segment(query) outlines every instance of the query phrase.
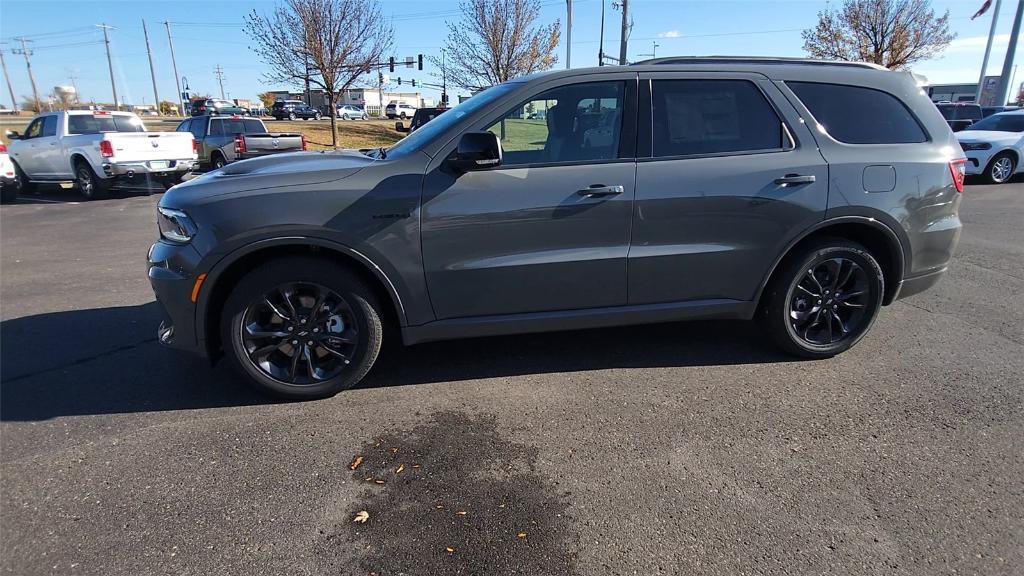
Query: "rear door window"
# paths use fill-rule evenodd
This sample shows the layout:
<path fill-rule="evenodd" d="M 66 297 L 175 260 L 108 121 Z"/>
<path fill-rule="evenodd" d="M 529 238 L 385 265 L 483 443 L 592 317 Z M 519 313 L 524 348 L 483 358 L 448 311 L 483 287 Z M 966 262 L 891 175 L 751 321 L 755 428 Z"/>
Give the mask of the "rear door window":
<path fill-rule="evenodd" d="M 877 90 L 855 86 L 832 84 L 800 82 L 787 82 L 786 84 L 804 104 L 817 121 L 831 137 L 840 142 L 851 144 L 878 144 L 919 143 L 927 141 L 927 137 L 920 124 L 907 107 L 893 95 Z"/>
<path fill-rule="evenodd" d="M 190 130 L 196 140 L 201 140 L 205 137 L 206 125 L 205 119 L 196 118 L 191 122 Z"/>
<path fill-rule="evenodd" d="M 655 157 L 685 156 L 778 150 L 788 147 L 781 119 L 756 85 L 747 80 L 654 80 L 652 84 L 653 132 L 652 152 Z"/>
<path fill-rule="evenodd" d="M 244 127 L 244 132 L 248 134 L 255 134 L 262 133 L 266 132 L 265 128 L 261 121 L 256 119 L 246 119 L 242 120 Z"/>
<path fill-rule="evenodd" d="M 218 119 L 214 119 L 210 121 L 209 135 L 214 136 L 219 136 L 225 134 L 224 127 L 224 120 Z"/>

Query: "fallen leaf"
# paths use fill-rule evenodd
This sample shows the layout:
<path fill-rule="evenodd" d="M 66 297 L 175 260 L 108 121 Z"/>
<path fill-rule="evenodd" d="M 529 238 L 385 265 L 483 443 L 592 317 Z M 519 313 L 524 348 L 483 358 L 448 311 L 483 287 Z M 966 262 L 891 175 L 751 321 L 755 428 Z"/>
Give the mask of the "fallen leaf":
<path fill-rule="evenodd" d="M 443 505 L 436 505 L 435 508 L 438 509 L 443 509 Z"/>
<path fill-rule="evenodd" d="M 373 479 L 373 477 L 371 476 L 364 478 L 365 481 L 372 481 Z"/>
<path fill-rule="evenodd" d="M 355 470 L 359 467 L 363 460 L 363 456 L 359 455 L 355 457 L 353 461 L 350 465 L 350 470 Z"/>
<path fill-rule="evenodd" d="M 446 547 L 446 551 L 450 553 L 454 553 L 455 551 L 455 549 L 451 547 Z"/>
<path fill-rule="evenodd" d="M 505 508 L 506 505 L 503 503 L 498 506 L 500 508 Z"/>
<path fill-rule="evenodd" d="M 419 468 L 422 466 L 418 464 L 415 464 L 411 466 L 414 468 Z"/>
<path fill-rule="evenodd" d="M 354 518 L 353 522 L 361 523 L 365 523 L 369 518 L 369 514 L 367 510 L 362 510 L 357 513 Z"/>
<path fill-rule="evenodd" d="M 459 515 L 465 515 L 468 513 L 465 511 L 457 511 L 456 514 Z"/>
<path fill-rule="evenodd" d="M 381 479 L 377 479 L 373 481 L 377 484 L 385 484 L 385 480 Z"/>
<path fill-rule="evenodd" d="M 527 535 L 525 532 L 519 532 L 517 535 L 517 537 L 521 539 L 525 539 Z"/>
<path fill-rule="evenodd" d="M 399 451 L 399 448 L 395 447 L 394 447 L 390 449 L 393 455 Z"/>
<path fill-rule="evenodd" d="M 398 474 L 399 474 L 405 469 L 405 465 L 403 464 L 402 464 L 396 469 L 395 473 Z"/>

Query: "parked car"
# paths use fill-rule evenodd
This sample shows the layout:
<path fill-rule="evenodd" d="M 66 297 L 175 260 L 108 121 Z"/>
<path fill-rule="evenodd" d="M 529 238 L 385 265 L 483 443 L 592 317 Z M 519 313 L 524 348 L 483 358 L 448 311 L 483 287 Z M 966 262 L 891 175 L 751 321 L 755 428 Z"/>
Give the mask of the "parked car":
<path fill-rule="evenodd" d="M 301 101 L 295 100 L 285 100 L 283 101 L 276 101 L 271 108 L 271 115 L 278 120 L 290 119 L 288 120 L 305 119 L 314 119 L 318 120 L 322 117 L 321 112 L 317 109 L 312 107 Z"/>
<path fill-rule="evenodd" d="M 950 127 L 955 133 L 966 128 L 983 117 L 982 109 L 978 104 L 972 103 L 940 103 L 935 106 L 945 119 Z"/>
<path fill-rule="evenodd" d="M 4 143 L 0 142 L 0 200 L 4 203 L 12 202 L 17 198 L 18 190 L 18 183 L 15 172 L 14 166 L 9 156 L 7 147 Z"/>
<path fill-rule="evenodd" d="M 184 120 L 177 128 L 177 132 L 190 132 L 197 143 L 198 163 L 202 169 L 217 169 L 233 161 L 263 156 L 278 153 L 302 151 L 306 149 L 306 140 L 302 133 L 270 133 L 260 119 L 235 116 L 230 117 L 197 117 Z"/>
<path fill-rule="evenodd" d="M 757 319 L 781 349 L 801 357 L 826 358 L 850 349 L 867 334 L 882 306 L 931 287 L 943 276 L 957 243 L 965 158 L 947 124 L 909 74 L 860 63 L 715 57 L 657 59 L 630 66 L 553 71 L 493 86 L 438 117 L 388 149 L 276 156 L 225 166 L 218 178 L 197 178 L 168 190 L 157 207 L 161 236 L 149 251 L 149 277 L 165 319 L 157 331 L 160 343 L 227 360 L 264 392 L 295 398 L 328 396 L 359 382 L 375 363 L 383 338 L 400 338 L 406 344 L 445 339 L 706 318 Z M 551 103 L 544 122 L 528 119 L 526 111 Z M 610 131 L 611 139 L 585 145 L 590 131 Z"/>
<path fill-rule="evenodd" d="M 234 103 L 227 100 L 217 99 L 207 99 L 205 100 L 193 100 L 190 105 L 191 112 L 191 116 L 214 115 L 249 115 L 249 109 L 245 107 L 239 106 Z"/>
<path fill-rule="evenodd" d="M 401 118 L 402 119 L 411 118 L 415 113 L 418 108 L 404 102 L 391 102 L 386 106 L 385 111 L 386 117 L 389 119 Z"/>
<path fill-rule="evenodd" d="M 435 118 L 445 111 L 445 108 L 419 108 L 414 114 L 408 128 L 400 121 L 396 123 L 396 131 L 401 132 L 413 132 L 421 127 L 431 120 Z"/>
<path fill-rule="evenodd" d="M 90 200 L 104 197 L 115 183 L 156 180 L 166 185 L 177 183 L 196 163 L 195 143 L 191 135 L 172 132 L 147 132 L 143 123 L 135 114 L 125 112 L 77 110 L 39 114 L 30 122 L 23 135 L 13 132 L 7 133 L 12 139 L 9 149 L 22 191 L 27 192 L 40 183 L 76 183 L 82 196 Z"/>
<path fill-rule="evenodd" d="M 982 114 L 984 118 L 988 118 L 987 117 L 997 113 L 1017 110 L 1020 108 L 1017 106 L 982 106 Z"/>
<path fill-rule="evenodd" d="M 1007 182 L 1022 169 L 1021 156 L 1024 151 L 1024 109 L 996 114 L 979 121 L 955 135 L 967 157 L 966 171 L 967 175 L 981 175 L 988 183 L 999 184 Z"/>
<path fill-rule="evenodd" d="M 353 105 L 339 105 L 337 108 L 337 117 L 346 120 L 355 119 L 366 120 L 368 119 L 368 115 L 364 109 Z"/>

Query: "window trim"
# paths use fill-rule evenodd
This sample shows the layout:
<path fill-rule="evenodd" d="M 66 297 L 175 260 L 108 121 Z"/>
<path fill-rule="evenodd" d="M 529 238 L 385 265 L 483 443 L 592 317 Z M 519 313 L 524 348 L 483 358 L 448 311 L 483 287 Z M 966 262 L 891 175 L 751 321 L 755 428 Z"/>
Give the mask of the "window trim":
<path fill-rule="evenodd" d="M 832 142 L 844 146 L 901 146 L 926 144 L 935 142 L 933 136 L 910 107 L 900 98 L 895 94 L 878 88 L 866 86 L 833 82 L 790 80 L 780 82 L 790 94 L 794 102 L 802 108 L 815 125 L 811 130 L 812 132 L 826 137 Z M 840 140 L 830 133 L 799 96 L 790 86 L 791 83 L 798 84 L 810 84 L 856 88 L 882 93 L 892 98 L 905 109 L 911 119 L 915 122 L 925 139 L 918 142 L 857 143 Z"/>
<path fill-rule="evenodd" d="M 662 76 L 654 76 L 641 79 L 641 84 L 647 83 L 646 95 L 649 99 L 646 109 L 647 113 L 643 125 L 649 132 L 647 145 L 646 156 L 638 156 L 637 161 L 644 162 L 670 160 L 700 159 L 794 152 L 801 148 L 801 143 L 795 132 L 789 125 L 784 115 L 775 102 L 764 90 L 757 81 L 751 78 L 737 76 L 688 76 L 684 77 Z M 738 81 L 750 83 L 762 96 L 772 109 L 781 125 L 781 131 L 783 138 L 788 137 L 792 144 L 789 148 L 781 146 L 777 148 L 764 148 L 682 155 L 660 156 L 655 156 L 653 146 L 653 81 Z"/>
<path fill-rule="evenodd" d="M 637 80 L 636 76 L 625 78 L 606 78 L 581 76 L 572 80 L 581 80 L 541 86 L 539 90 L 516 102 L 514 106 L 501 108 L 497 115 L 489 117 L 485 122 L 476 124 L 482 126 L 481 130 L 485 131 L 511 110 L 522 106 L 548 91 L 575 85 L 608 82 L 618 82 L 623 84 L 621 120 L 623 124 L 620 130 L 618 149 L 614 158 L 606 159 L 576 160 L 552 162 L 539 162 L 509 165 L 504 163 L 488 170 L 488 172 L 529 168 L 543 168 L 565 166 L 575 166 L 631 162 L 635 162 L 636 140 L 636 100 Z M 628 137 L 633 139 L 632 146 L 623 139 Z M 632 98 L 633 112 L 630 111 L 630 102 Z M 627 128 L 627 123 L 633 123 L 632 127 Z M 622 155 L 629 152 L 629 156 Z M 632 113 L 632 118 L 627 117 Z"/>

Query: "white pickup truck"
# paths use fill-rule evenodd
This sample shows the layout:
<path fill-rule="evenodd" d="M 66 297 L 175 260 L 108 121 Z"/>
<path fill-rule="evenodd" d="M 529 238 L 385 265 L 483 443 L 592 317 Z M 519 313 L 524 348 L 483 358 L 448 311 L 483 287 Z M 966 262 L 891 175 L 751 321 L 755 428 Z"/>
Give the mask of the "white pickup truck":
<path fill-rule="evenodd" d="M 86 199 L 103 198 L 115 183 L 129 182 L 172 184 L 177 182 L 197 164 L 196 144 L 189 132 L 147 132 L 142 122 L 135 114 L 124 112 L 81 110 L 71 110 L 41 114 L 35 117 L 22 135 L 12 132 L 6 133 L 10 139 L 9 152 L 14 163 L 22 192 L 28 192 L 38 183 L 75 184 Z"/>

